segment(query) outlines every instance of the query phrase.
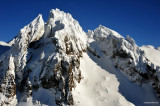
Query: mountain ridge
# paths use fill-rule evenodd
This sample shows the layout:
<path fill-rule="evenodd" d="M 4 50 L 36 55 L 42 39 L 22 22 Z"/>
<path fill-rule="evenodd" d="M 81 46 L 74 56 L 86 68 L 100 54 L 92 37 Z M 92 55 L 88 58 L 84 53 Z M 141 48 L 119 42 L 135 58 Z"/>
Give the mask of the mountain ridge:
<path fill-rule="evenodd" d="M 42 15 L 38 15 L 31 23 L 24 27 L 14 39 L 9 42 L 10 48 L 1 54 L 0 59 L 0 98 L 0 104 L 3 105 L 48 105 L 52 106 L 57 105 L 73 105 L 77 106 L 90 105 L 116 105 L 120 106 L 137 105 L 143 106 L 145 101 L 160 101 L 156 96 L 160 97 L 159 78 L 160 65 L 158 59 L 158 49 L 153 50 L 157 55 L 157 61 L 150 56 L 150 49 L 154 49 L 150 46 L 148 51 L 143 47 L 138 47 L 133 39 L 128 36 L 125 38 L 116 32 L 101 25 L 93 31 L 89 30 L 87 34 L 84 32 L 78 22 L 72 18 L 71 14 L 62 12 L 58 9 L 52 10 L 50 12 L 49 17 L 46 23 L 43 20 Z M 137 91 L 137 93 L 133 94 L 126 90 L 132 89 L 133 86 Z M 134 96 L 138 96 L 138 93 L 144 95 L 134 100 Z M 42 99 L 44 94 L 47 99 Z"/>

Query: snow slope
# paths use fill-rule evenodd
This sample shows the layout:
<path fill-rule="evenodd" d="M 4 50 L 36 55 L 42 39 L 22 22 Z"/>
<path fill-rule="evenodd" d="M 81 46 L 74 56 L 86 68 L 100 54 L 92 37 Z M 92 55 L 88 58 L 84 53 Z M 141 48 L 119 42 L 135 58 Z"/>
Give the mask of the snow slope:
<path fill-rule="evenodd" d="M 156 49 L 152 46 L 142 46 L 141 49 L 144 50 L 147 57 L 151 62 L 157 66 L 160 66 L 160 51 Z"/>
<path fill-rule="evenodd" d="M 98 58 L 94 56 L 90 53 L 88 53 L 89 57 L 90 58 L 100 67 L 104 70 L 111 74 L 115 75 L 116 78 L 119 84 L 118 89 L 119 89 L 118 92 L 125 97 L 126 100 L 132 103 L 137 106 L 146 106 L 146 103 L 145 105 L 144 102 L 159 102 L 160 104 L 160 100 L 155 96 L 155 93 L 151 85 L 146 84 L 142 84 L 141 86 L 135 83 L 130 81 L 130 79 L 126 77 L 127 76 L 120 71 L 121 70 L 116 69 L 111 59 L 104 54 L 100 56 L 102 57 L 100 58 Z M 147 104 L 148 105 L 147 106 L 151 106 L 154 104 Z M 157 105 L 159 105 L 158 103 Z"/>
<path fill-rule="evenodd" d="M 115 76 L 116 75 L 111 74 L 104 70 L 95 63 L 88 55 L 89 54 L 84 53 L 83 56 L 83 57 L 80 62 L 81 62 L 80 69 L 85 71 L 82 71 L 83 79 L 79 85 L 78 83 L 76 87 L 73 91 L 73 97 L 75 102 L 75 106 L 133 106 L 133 104 L 127 101 L 118 91 L 119 82 L 117 80 Z"/>

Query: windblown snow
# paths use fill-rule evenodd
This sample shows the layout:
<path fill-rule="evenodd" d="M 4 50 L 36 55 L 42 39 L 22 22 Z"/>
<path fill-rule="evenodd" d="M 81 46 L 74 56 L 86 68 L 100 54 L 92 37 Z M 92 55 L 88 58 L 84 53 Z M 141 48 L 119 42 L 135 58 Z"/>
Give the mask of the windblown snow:
<path fill-rule="evenodd" d="M 71 14 L 63 12 L 58 9 L 52 9 L 49 14 L 49 17 L 46 23 L 44 21 L 41 14 L 40 14 L 29 24 L 22 28 L 15 38 L 8 43 L 0 41 L 0 105 L 3 106 L 66 106 L 70 105 L 75 106 L 134 106 L 132 105 L 140 106 L 149 105 L 147 106 L 159 105 L 160 101 L 160 53 L 159 48 L 156 49 L 151 46 L 138 47 L 135 42 L 130 36 L 124 37 L 115 31 L 101 25 L 94 30 L 89 30 L 86 34 L 82 29 L 78 22 L 73 18 Z"/>

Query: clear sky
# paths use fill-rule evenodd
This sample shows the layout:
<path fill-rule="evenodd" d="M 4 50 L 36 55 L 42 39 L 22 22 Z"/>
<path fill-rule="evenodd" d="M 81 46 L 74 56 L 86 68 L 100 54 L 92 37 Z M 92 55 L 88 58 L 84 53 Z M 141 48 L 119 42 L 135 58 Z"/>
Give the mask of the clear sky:
<path fill-rule="evenodd" d="M 144 45 L 152 45 L 156 47 L 160 46 L 160 0 L 0 0 L 0 41 L 4 41 L 6 42 L 10 40 L 17 34 L 18 34 L 19 30 L 31 22 L 34 18 L 38 16 L 38 14 L 42 14 L 43 16 L 44 21 L 47 21 L 48 16 L 51 9 L 59 8 L 61 10 L 65 12 L 71 13 L 73 17 L 74 18 L 79 21 L 80 24 L 86 33 L 88 29 L 92 30 L 99 26 L 99 24 L 103 25 L 116 31 L 125 37 L 128 35 L 135 39 L 136 42 L 139 46 Z"/>

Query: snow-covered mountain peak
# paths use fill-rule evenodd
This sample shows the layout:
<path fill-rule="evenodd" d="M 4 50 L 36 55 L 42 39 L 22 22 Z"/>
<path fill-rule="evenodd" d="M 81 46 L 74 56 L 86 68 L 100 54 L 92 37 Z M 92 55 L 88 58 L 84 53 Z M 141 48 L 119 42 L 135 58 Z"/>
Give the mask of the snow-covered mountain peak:
<path fill-rule="evenodd" d="M 102 36 L 100 37 L 113 36 L 120 38 L 125 38 L 118 33 L 117 32 L 106 27 L 101 25 L 99 25 L 99 27 L 94 30 L 95 35 L 93 36 L 97 37 Z"/>
<path fill-rule="evenodd" d="M 138 48 L 136 44 L 135 45 L 135 41 L 130 37 L 128 35 L 126 39 L 118 33 L 115 31 L 105 27 L 105 26 L 100 25 L 100 26 L 93 31 L 89 30 L 87 34 L 89 38 L 90 36 L 91 38 L 89 42 L 93 41 L 98 43 L 99 47 L 95 47 L 94 43 L 90 43 L 90 45 L 93 44 L 93 47 L 96 49 L 99 48 L 108 55 L 113 56 L 114 52 L 116 52 L 118 50 L 122 52 L 122 51 L 126 53 L 127 54 L 133 55 L 133 54 L 136 56 L 132 56 L 137 58 L 138 53 L 137 55 Z M 100 53 L 102 51 L 97 50 L 96 51 Z M 88 47 L 91 48 L 92 46 Z"/>
<path fill-rule="evenodd" d="M 60 9 L 52 9 L 49 14 L 49 17 L 48 23 L 52 24 L 55 22 L 51 23 L 53 22 L 49 22 L 50 20 L 50 18 L 54 20 L 55 21 L 62 20 L 60 21 L 68 21 L 66 20 L 71 21 L 73 21 L 71 22 L 76 21 L 78 23 L 77 21 L 73 19 L 71 14 L 67 13 L 64 12 L 59 10 Z M 66 23 L 67 23 L 68 22 L 66 22 Z"/>
<path fill-rule="evenodd" d="M 143 100 L 148 100 L 155 96 L 149 88 L 149 93 L 145 94 L 147 90 L 140 86 L 146 82 L 151 83 L 159 98 L 160 92 L 159 82 L 160 76 L 160 62 L 158 58 L 159 51 L 150 47 L 145 50 L 137 46 L 134 40 L 129 35 L 125 38 L 115 31 L 101 25 L 94 30 L 90 30 L 86 34 L 82 29 L 78 22 L 68 13 L 63 12 L 58 9 L 52 9 L 49 14 L 48 22 L 44 23 L 42 15 L 38 15 L 31 23 L 25 26 L 13 40 L 9 43 L 12 46 L 6 46 L 8 47 L 0 56 L 0 105 L 30 105 L 47 105 L 51 106 L 58 105 L 93 106 L 103 106 L 108 105 L 125 106 L 134 105 L 130 101 L 137 105 L 142 104 Z M 157 54 L 157 59 L 152 60 L 151 56 L 152 51 Z M 3 45 L 2 48 L 8 44 L 0 42 L 0 46 Z M 135 96 L 130 90 L 135 90 Z M 151 94 L 148 99 L 142 99 Z M 138 83 L 139 85 L 130 82 L 130 81 Z M 138 99 L 134 97 L 139 95 Z M 148 55 L 146 50 L 148 50 Z M 154 98 L 153 100 L 158 100 Z M 152 49 L 151 52 L 149 50 Z"/>
<path fill-rule="evenodd" d="M 135 82 L 140 84 L 145 83 L 146 80 L 152 82 L 152 85 L 157 94 L 158 97 L 159 95 L 159 89 L 160 89 L 158 85 L 159 81 L 159 74 L 158 74 L 160 71 L 160 63 L 159 59 L 160 55 L 159 51 L 154 48 L 155 47 L 149 46 L 141 47 L 141 48 L 137 46 L 135 42 L 131 37 L 127 36 L 127 38 L 126 39 L 120 35 L 109 29 L 105 27 L 101 26 L 96 29 L 97 30 L 91 31 L 90 30 L 87 34 L 90 38 L 88 42 L 88 50 L 91 54 L 95 56 L 94 58 L 104 58 L 105 56 L 112 59 L 113 63 L 116 68 L 120 70 L 128 76 L 131 81 Z M 159 72 L 157 73 L 154 72 Z"/>
<path fill-rule="evenodd" d="M 30 24 L 26 26 L 22 29 L 20 31 L 19 37 L 23 38 L 27 38 L 28 36 L 28 41 L 31 42 L 38 40 L 41 38 L 44 32 L 44 22 L 41 14 L 39 14 Z"/>
<path fill-rule="evenodd" d="M 30 43 L 38 40 L 43 36 L 44 32 L 44 22 L 41 14 L 39 14 L 31 23 L 25 26 L 25 27 L 20 30 L 19 34 L 17 34 L 17 35 L 14 39 L 9 42 L 10 46 L 11 45 L 17 46 L 17 48 L 21 48 L 22 46 L 27 45 Z"/>
<path fill-rule="evenodd" d="M 30 96 L 32 92 L 31 87 L 35 90 L 42 88 L 46 89 L 50 89 L 54 92 L 56 104 L 73 104 L 72 88 L 76 87 L 76 83 L 80 83 L 82 77 L 80 68 L 80 59 L 83 55 L 86 50 L 86 41 L 85 37 L 87 37 L 85 33 L 82 29 L 77 21 L 73 19 L 71 15 L 57 9 L 55 10 L 51 10 L 48 21 L 45 25 L 41 15 L 36 18 L 29 24 L 22 29 L 21 29 L 19 34 L 11 41 L 12 43 L 11 49 L 5 54 L 2 57 L 0 70 L 2 70 L 0 76 L 3 79 L 0 84 L 8 86 L 3 78 L 10 79 L 8 83 L 12 83 L 12 88 L 13 94 L 9 94 L 10 100 L 15 102 L 17 100 L 22 102 L 27 101 Z M 3 87 L 0 92 L 5 93 L 9 92 L 11 88 Z M 21 99 L 15 99 L 11 98 L 18 96 L 13 92 L 21 92 Z M 7 100 L 7 96 L 3 95 L 2 101 L 9 103 Z M 19 90 L 15 91 L 15 86 Z"/>
<path fill-rule="evenodd" d="M 76 22 L 75 18 L 74 20 L 71 14 L 67 13 L 64 12 L 59 10 L 60 9 L 52 9 L 50 12 L 46 27 L 45 26 L 46 30 L 47 30 L 45 35 L 48 35 L 49 32 L 51 36 L 52 36 L 57 33 L 60 33 L 65 32 L 69 34 L 71 37 L 72 35 L 77 37 L 78 39 L 82 39 L 80 40 L 84 42 L 82 43 L 86 43 L 86 38 L 87 40 L 86 36 L 85 32 L 84 32 L 78 22 L 77 20 Z M 62 30 L 64 31 L 61 31 Z"/>

